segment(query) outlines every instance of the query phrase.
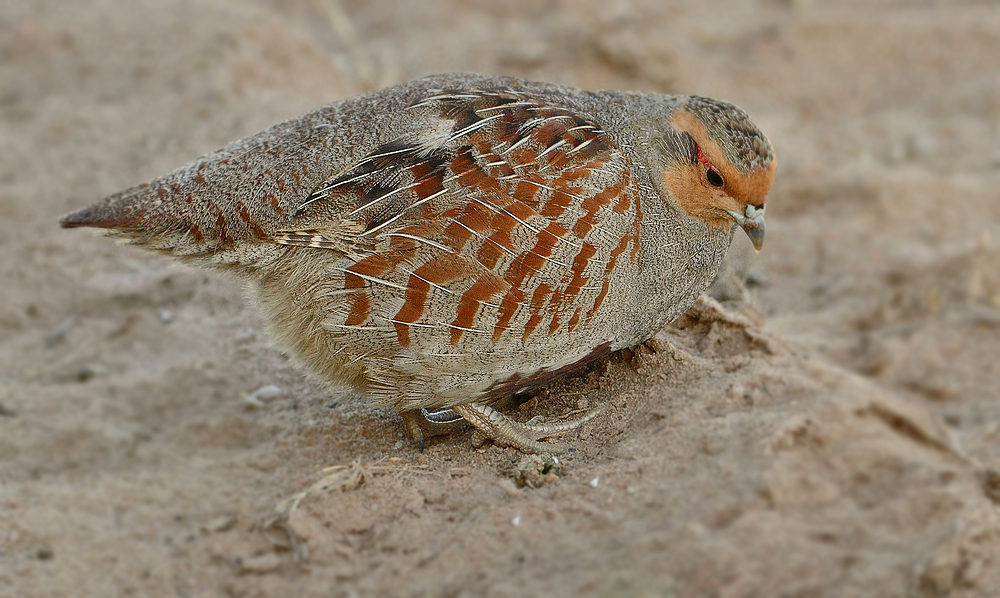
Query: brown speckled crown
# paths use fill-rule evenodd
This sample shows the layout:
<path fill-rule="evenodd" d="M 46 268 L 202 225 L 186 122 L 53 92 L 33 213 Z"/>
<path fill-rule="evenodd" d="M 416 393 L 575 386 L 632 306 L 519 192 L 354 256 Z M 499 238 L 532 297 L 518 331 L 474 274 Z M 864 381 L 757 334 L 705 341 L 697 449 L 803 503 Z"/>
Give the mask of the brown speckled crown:
<path fill-rule="evenodd" d="M 730 103 L 700 96 L 690 96 L 686 106 L 705 126 L 708 131 L 724 151 L 732 164 L 742 173 L 748 173 L 759 168 L 766 168 L 774 158 L 772 146 L 768 140 L 753 123 L 744 111 Z"/>

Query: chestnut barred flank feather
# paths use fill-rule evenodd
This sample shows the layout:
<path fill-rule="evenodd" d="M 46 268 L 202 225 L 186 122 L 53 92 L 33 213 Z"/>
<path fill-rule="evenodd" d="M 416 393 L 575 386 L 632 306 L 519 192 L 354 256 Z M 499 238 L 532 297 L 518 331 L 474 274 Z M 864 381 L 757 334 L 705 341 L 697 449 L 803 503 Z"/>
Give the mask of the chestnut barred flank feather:
<path fill-rule="evenodd" d="M 409 109 L 432 108 L 441 118 L 455 121 L 448 136 L 434 142 L 418 137 L 390 141 L 309 195 L 298 208 L 292 225 L 275 236 L 278 244 L 330 249 L 341 253 L 342 287 L 354 291 L 343 298 L 349 306 L 340 325 L 379 328 L 394 327 L 398 345 L 409 348 L 414 336 L 435 336 L 447 331 L 449 344 L 457 348 L 465 334 L 486 335 L 492 345 L 511 333 L 527 344 L 532 334 L 584 333 L 607 293 L 608 273 L 627 249 L 626 258 L 637 259 L 641 210 L 629 163 L 597 124 L 566 110 L 513 93 L 442 92 L 413 105 Z M 595 227 L 617 232 L 617 243 L 594 242 Z M 433 305 L 447 306 L 447 319 L 428 309 Z M 352 222 L 355 234 L 344 235 L 344 220 Z M 340 214 L 334 230 L 321 226 Z"/>
<path fill-rule="evenodd" d="M 727 103 L 696 97 L 592 92 L 498 77 L 444 74 L 331 105 L 233 144 L 151 183 L 128 190 L 62 219 L 63 227 L 102 227 L 139 245 L 199 264 L 228 268 L 245 275 L 257 286 L 270 332 L 309 373 L 330 384 L 347 383 L 399 409 L 417 439 L 447 417 L 420 419 L 416 410 L 450 408 L 496 440 L 526 450 L 552 450 L 553 445 L 536 441 L 550 429 L 516 424 L 489 407 L 491 402 L 561 375 L 611 351 L 639 344 L 685 310 L 714 278 L 736 223 L 758 243 L 763 237 L 763 205 L 775 167 L 770 145 L 742 111 Z"/>

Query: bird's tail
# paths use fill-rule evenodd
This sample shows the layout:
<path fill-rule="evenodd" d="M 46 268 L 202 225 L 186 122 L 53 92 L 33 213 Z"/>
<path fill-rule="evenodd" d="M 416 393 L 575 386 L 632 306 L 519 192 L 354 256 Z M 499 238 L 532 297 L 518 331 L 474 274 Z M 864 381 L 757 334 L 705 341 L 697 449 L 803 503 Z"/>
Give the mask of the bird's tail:
<path fill-rule="evenodd" d="M 254 265 L 268 259 L 269 255 L 280 250 L 279 246 L 266 242 L 272 237 L 274 228 L 286 211 L 275 194 L 266 194 L 253 200 L 247 199 L 257 195 L 246 188 L 252 183 L 237 173 L 226 173 L 226 165 L 207 157 L 149 183 L 137 186 L 111 196 L 97 203 L 66 215 L 59 221 L 63 228 L 92 227 L 105 229 L 112 235 L 149 250 L 170 255 L 202 265 L 217 266 Z M 210 163 L 212 176 L 210 181 L 203 172 Z"/>

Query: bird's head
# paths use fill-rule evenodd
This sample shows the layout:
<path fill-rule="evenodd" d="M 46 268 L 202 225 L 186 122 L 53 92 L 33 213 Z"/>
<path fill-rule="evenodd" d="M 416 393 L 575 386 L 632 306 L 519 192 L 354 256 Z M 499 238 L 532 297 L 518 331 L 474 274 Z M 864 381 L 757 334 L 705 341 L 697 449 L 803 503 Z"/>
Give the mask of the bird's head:
<path fill-rule="evenodd" d="M 660 175 L 661 181 L 675 203 L 690 216 L 718 228 L 730 228 L 735 221 L 746 233 L 758 252 L 762 248 L 764 237 L 764 213 L 765 202 L 775 174 L 776 162 L 770 142 L 751 121 L 745 112 L 730 103 L 691 95 L 676 109 L 670 122 L 672 137 L 665 166 Z"/>

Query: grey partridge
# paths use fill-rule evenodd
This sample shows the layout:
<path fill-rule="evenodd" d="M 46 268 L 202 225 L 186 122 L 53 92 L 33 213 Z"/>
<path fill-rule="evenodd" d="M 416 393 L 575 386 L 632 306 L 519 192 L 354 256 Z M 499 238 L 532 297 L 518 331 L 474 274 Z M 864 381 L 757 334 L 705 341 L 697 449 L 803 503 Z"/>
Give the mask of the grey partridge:
<path fill-rule="evenodd" d="M 239 141 L 149 183 L 134 187 L 62 218 L 62 227 L 99 227 L 147 249 L 240 274 L 255 285 L 270 333 L 303 369 L 326 384 L 347 384 L 400 411 L 411 434 L 421 443 L 426 432 L 464 419 L 492 440 L 529 452 L 553 452 L 561 447 L 539 440 L 580 423 L 541 426 L 516 422 L 495 409 L 497 402 L 616 350 L 641 344 L 688 308 L 715 277 L 738 224 L 759 250 L 764 239 L 764 203 L 777 167 L 770 143 L 743 111 L 726 102 L 701 97 L 583 90 L 504 77 L 452 74 L 425 78 L 326 106 Z"/>

